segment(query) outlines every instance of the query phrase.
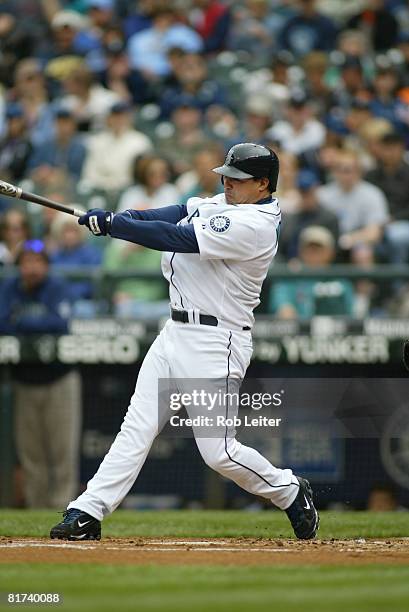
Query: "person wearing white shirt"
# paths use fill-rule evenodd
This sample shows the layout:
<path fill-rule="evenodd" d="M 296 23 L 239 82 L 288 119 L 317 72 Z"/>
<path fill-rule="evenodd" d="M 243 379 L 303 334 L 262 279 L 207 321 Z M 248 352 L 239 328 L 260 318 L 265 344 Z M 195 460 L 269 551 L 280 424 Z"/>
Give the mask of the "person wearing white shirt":
<path fill-rule="evenodd" d="M 313 117 L 312 110 L 305 95 L 298 95 L 292 97 L 287 108 L 287 119 L 278 121 L 266 132 L 266 136 L 274 142 L 278 142 L 283 150 L 294 154 L 297 156 L 319 149 L 323 144 L 325 140 L 326 130 L 322 123 Z"/>
<path fill-rule="evenodd" d="M 171 170 L 168 162 L 163 157 L 149 155 L 135 160 L 133 176 L 135 184 L 126 189 L 120 198 L 116 212 L 119 213 L 129 209 L 140 209 L 159 208 L 169 204 L 173 204 L 178 202 L 180 198 L 180 193 L 176 186 L 170 182 L 171 176 Z"/>
<path fill-rule="evenodd" d="M 89 187 L 95 189 L 101 189 L 107 191 L 119 190 L 124 189 L 130 185 L 132 180 L 132 168 L 135 158 L 151 151 L 152 144 L 149 138 L 140 132 L 132 128 L 130 108 L 126 103 L 121 102 L 113 105 L 107 118 L 107 129 L 89 138 L 87 155 L 82 172 L 81 181 Z"/>
<path fill-rule="evenodd" d="M 366 181 L 362 180 L 362 169 L 358 155 L 352 151 L 343 150 L 338 153 L 333 171 L 334 180 L 326 185 L 320 187 L 317 191 L 317 195 L 320 205 L 336 214 L 339 222 L 340 230 L 339 246 L 346 250 L 362 244 L 374 245 L 382 239 L 384 226 L 388 223 L 389 217 L 388 203 L 382 191 L 377 187 Z"/>

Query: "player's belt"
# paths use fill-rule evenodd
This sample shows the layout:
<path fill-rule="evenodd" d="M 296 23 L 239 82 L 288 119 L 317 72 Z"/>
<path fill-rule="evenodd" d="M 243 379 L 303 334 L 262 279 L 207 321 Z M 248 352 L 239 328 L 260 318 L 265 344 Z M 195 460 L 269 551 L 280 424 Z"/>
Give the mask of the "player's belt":
<path fill-rule="evenodd" d="M 189 316 L 188 311 L 171 309 L 171 316 L 172 320 L 179 322 L 185 323 L 189 323 Z M 215 316 L 207 315 L 199 314 L 199 323 L 203 325 L 218 326 L 218 320 Z"/>
<path fill-rule="evenodd" d="M 183 323 L 189 323 L 189 312 L 182 310 L 176 310 L 171 307 L 171 316 L 172 320 Z M 219 322 L 217 318 L 211 315 L 199 314 L 199 324 L 204 325 L 214 326 L 218 326 Z M 246 331 L 250 330 L 250 327 L 243 327 L 242 329 Z"/>

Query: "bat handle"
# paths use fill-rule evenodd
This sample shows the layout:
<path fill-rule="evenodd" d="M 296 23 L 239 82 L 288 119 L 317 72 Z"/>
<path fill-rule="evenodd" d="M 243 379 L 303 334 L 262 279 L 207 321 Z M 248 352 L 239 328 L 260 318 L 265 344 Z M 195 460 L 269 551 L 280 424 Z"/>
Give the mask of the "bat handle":
<path fill-rule="evenodd" d="M 72 210 L 72 214 L 76 217 L 80 217 L 87 213 L 84 211 L 79 209 L 73 208 Z"/>

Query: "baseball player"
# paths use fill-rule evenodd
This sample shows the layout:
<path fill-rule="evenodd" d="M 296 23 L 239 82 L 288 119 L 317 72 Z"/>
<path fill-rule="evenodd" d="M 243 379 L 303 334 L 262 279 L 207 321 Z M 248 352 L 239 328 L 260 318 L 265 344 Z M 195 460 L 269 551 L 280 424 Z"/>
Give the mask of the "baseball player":
<path fill-rule="evenodd" d="M 62 521 L 51 529 L 50 538 L 74 540 L 100 539 L 102 519 L 117 508 L 135 482 L 162 423 L 158 424 L 158 379 L 176 379 L 186 392 L 194 378 L 218 381 L 227 392 L 234 383 L 243 379 L 252 354 L 251 328 L 254 322 L 253 310 L 259 303 L 261 287 L 277 249 L 281 214 L 277 199 L 272 196 L 276 189 L 280 162 L 275 153 L 266 147 L 251 143 L 242 143 L 232 147 L 226 157 L 224 165 L 213 170 L 222 176 L 224 193 L 211 198 L 192 198 L 185 204 L 143 211 L 129 210 L 120 214 L 94 209 L 80 217 L 79 222 L 96 235 L 108 235 L 162 251 L 162 272 L 169 282 L 171 316 L 147 353 L 140 370 L 135 390 L 120 430 L 94 477 L 89 481 L 85 492 L 69 504 Z M 255 450 L 238 442 L 230 428 L 221 426 L 207 435 L 193 430 L 198 448 L 205 462 L 222 475 L 231 479 L 245 490 L 268 499 L 286 512 L 297 537 L 301 539 L 314 538 L 320 522 L 308 481 L 293 474 L 291 470 L 276 468 Z M 226 417 L 233 418 L 239 408 L 226 402 Z"/>

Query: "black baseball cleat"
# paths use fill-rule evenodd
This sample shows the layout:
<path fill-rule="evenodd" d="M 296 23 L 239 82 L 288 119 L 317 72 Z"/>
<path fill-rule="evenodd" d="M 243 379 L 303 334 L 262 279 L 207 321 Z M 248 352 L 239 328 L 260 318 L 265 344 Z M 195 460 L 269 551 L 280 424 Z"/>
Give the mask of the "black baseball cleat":
<path fill-rule="evenodd" d="M 295 534 L 298 539 L 310 539 L 314 538 L 319 527 L 319 515 L 313 503 L 313 493 L 309 481 L 300 477 L 297 477 L 300 485 L 298 494 L 295 500 L 285 511 L 292 525 Z"/>
<path fill-rule="evenodd" d="M 50 532 L 51 539 L 55 539 L 72 540 L 76 541 L 81 540 L 101 540 L 101 522 L 88 514 L 78 509 L 72 508 L 63 512 L 63 521 L 54 526 Z"/>

